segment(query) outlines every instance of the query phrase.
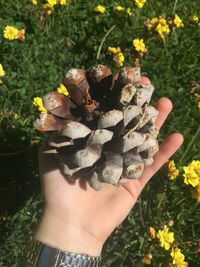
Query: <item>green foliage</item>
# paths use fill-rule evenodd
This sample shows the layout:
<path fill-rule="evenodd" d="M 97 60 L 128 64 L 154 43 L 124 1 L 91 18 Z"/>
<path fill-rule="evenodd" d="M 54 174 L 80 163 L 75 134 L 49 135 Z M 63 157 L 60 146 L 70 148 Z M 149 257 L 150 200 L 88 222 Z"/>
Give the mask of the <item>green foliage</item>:
<path fill-rule="evenodd" d="M 34 227 L 38 219 L 38 215 L 41 211 L 41 201 L 39 197 L 35 195 L 30 198 L 25 204 L 23 208 L 16 214 L 7 218 L 7 224 L 2 227 L 1 236 L 1 241 L 4 247 L 0 247 L 0 266 L 11 266 L 16 267 L 20 263 L 22 254 L 26 246 L 26 242 L 27 238 L 31 235 Z M 4 235 L 3 233 L 4 230 Z"/>
<path fill-rule="evenodd" d="M 6 74 L 0 87 L 0 152 L 2 177 L 1 186 L 1 217 L 7 219 L 1 222 L 1 233 L 0 266 L 17 266 L 17 259 L 21 255 L 26 233 L 30 234 L 36 223 L 41 206 L 40 197 L 32 197 L 33 191 L 37 196 L 39 183 L 36 156 L 36 152 L 29 154 L 29 160 L 25 161 L 27 150 L 40 141 L 42 136 L 33 129 L 32 124 L 35 119 L 35 110 L 32 104 L 33 98 L 37 96 L 42 97 L 46 92 L 55 90 L 62 81 L 66 70 L 71 67 L 82 67 L 89 68 L 92 64 L 100 63 L 110 66 L 113 70 L 117 70 L 113 64 L 112 57 L 107 51 L 108 46 L 120 47 L 125 55 L 125 65 L 133 64 L 131 55 L 132 45 L 132 40 L 136 38 L 143 38 L 148 50 L 141 60 L 142 73 L 150 78 L 155 86 L 154 101 L 162 96 L 168 97 L 173 101 L 174 108 L 159 136 L 161 143 L 171 132 L 181 132 L 184 136 L 185 142 L 174 158 L 180 168 L 195 159 L 200 160 L 200 145 L 199 130 L 200 112 L 197 108 L 196 100 L 188 91 L 191 81 L 200 82 L 199 46 L 200 40 L 200 26 L 189 23 L 189 17 L 195 14 L 200 16 L 199 0 L 189 1 L 162 1 L 148 0 L 142 9 L 137 8 L 132 1 L 81 1 L 73 0 L 69 6 L 57 6 L 52 14 L 48 15 L 42 5 L 36 6 L 25 0 L 0 0 L 0 62 L 3 66 Z M 199 205 L 191 196 L 191 188 L 183 184 L 182 174 L 174 181 L 169 181 L 166 168 L 163 168 L 149 184 L 144 191 L 136 206 L 122 225 L 120 225 L 106 243 L 103 252 L 103 266 L 115 266 L 120 267 L 143 266 L 142 259 L 150 250 L 153 255 L 153 260 L 151 266 L 167 266 L 171 259 L 168 253 L 149 237 L 148 229 L 151 225 L 157 230 L 173 219 L 174 225 L 169 228 L 175 233 L 175 241 L 182 250 L 190 267 L 199 266 L 200 262 L 197 251 L 199 235 Z M 183 19 L 184 27 L 176 29 L 166 37 L 165 42 L 161 41 L 156 35 L 148 31 L 144 24 L 146 20 L 161 15 L 168 17 L 176 13 Z M 6 40 L 3 36 L 3 30 L 8 24 L 20 29 L 24 28 L 26 32 L 24 41 L 17 40 L 13 41 Z M 132 8 L 133 16 L 114 14 L 113 7 L 119 5 Z M 102 14 L 95 14 L 92 9 L 99 4 L 106 5 L 106 12 Z M 115 25 L 113 29 L 104 40 L 105 35 Z M 19 160 L 23 160 L 27 164 L 19 164 Z M 14 200 L 8 205 L 9 199 Z M 97 60 L 98 51 L 100 52 Z"/>

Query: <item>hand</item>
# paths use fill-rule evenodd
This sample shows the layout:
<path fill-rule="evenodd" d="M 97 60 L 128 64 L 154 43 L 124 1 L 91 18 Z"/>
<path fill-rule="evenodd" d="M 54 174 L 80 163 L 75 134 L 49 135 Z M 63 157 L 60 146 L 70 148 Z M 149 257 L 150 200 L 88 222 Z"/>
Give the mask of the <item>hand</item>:
<path fill-rule="evenodd" d="M 57 160 L 52 156 L 39 153 L 40 172 L 42 181 L 42 185 L 45 203 L 44 210 L 39 224 L 35 234 L 35 238 L 44 243 L 49 244 L 63 250 L 80 253 L 85 253 L 90 255 L 97 256 L 101 254 L 102 247 L 105 241 L 111 233 L 126 217 L 134 205 L 143 188 L 150 179 L 161 167 L 176 151 L 181 145 L 183 141 L 182 135 L 176 133 L 169 136 L 160 146 L 159 152 L 155 155 L 153 164 L 145 169 L 141 177 L 137 180 L 131 180 L 122 186 L 118 187 L 108 184 L 99 191 L 96 191 L 89 186 L 85 180 L 79 179 L 74 182 L 69 181 L 61 174 Z M 171 103 L 167 98 L 162 98 L 157 102 L 156 107 L 159 111 L 159 115 L 156 121 L 156 125 L 159 130 L 173 107 Z"/>

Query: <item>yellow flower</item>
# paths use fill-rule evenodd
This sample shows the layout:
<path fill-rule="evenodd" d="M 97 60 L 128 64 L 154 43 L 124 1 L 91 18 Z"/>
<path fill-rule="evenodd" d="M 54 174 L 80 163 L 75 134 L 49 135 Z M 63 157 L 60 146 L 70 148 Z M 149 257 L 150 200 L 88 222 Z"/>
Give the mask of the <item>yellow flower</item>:
<path fill-rule="evenodd" d="M 49 5 L 51 4 L 45 3 L 47 4 L 43 4 L 43 6 L 45 9 L 52 10 L 54 9 L 54 6 Z"/>
<path fill-rule="evenodd" d="M 136 51 L 139 52 L 146 52 L 146 49 L 143 39 L 134 39 L 133 41 L 133 45 Z"/>
<path fill-rule="evenodd" d="M 144 264 L 149 265 L 151 264 L 152 258 L 153 258 L 151 253 L 146 254 L 143 258 L 143 262 Z"/>
<path fill-rule="evenodd" d="M 121 50 L 120 47 L 108 47 L 108 52 L 112 53 L 114 55 L 113 58 L 116 67 L 120 67 L 123 66 L 124 60 L 125 60 L 124 55 Z"/>
<path fill-rule="evenodd" d="M 38 0 L 33 0 L 31 1 L 33 5 L 37 5 L 38 4 Z"/>
<path fill-rule="evenodd" d="M 159 240 L 160 244 L 160 246 L 164 248 L 165 250 L 169 250 L 172 243 L 173 243 L 174 239 L 174 234 L 173 232 L 169 232 L 169 228 L 165 225 L 164 224 L 164 228 L 163 230 L 159 230 L 156 235 Z"/>
<path fill-rule="evenodd" d="M 147 20 L 146 23 L 145 23 L 148 29 L 149 30 L 153 30 L 157 32 L 162 40 L 164 40 L 166 35 L 170 32 L 170 29 L 166 19 L 164 17 L 160 16 L 158 17 L 156 17 L 150 20 Z M 171 20 L 168 20 L 169 24 Z"/>
<path fill-rule="evenodd" d="M 195 15 L 191 16 L 190 15 L 189 20 L 192 22 L 198 24 L 199 20 L 199 17 Z"/>
<path fill-rule="evenodd" d="M 42 98 L 38 97 L 35 97 L 33 103 L 38 109 L 39 111 L 43 113 L 47 113 L 47 111 L 45 107 L 43 105 Z"/>
<path fill-rule="evenodd" d="M 165 35 L 167 35 L 170 31 L 169 27 L 165 18 L 161 17 L 158 18 L 158 23 L 155 29 L 155 31 L 157 31 L 162 40 L 163 39 L 164 41 Z"/>
<path fill-rule="evenodd" d="M 47 0 L 47 3 L 52 6 L 56 5 L 57 4 L 57 0 Z"/>
<path fill-rule="evenodd" d="M 122 52 L 121 51 L 121 50 L 118 46 L 117 48 L 113 47 L 108 47 L 107 51 L 108 49 L 108 52 L 115 54 Z"/>
<path fill-rule="evenodd" d="M 135 5 L 140 8 L 142 8 L 146 2 L 146 0 L 133 0 L 135 1 Z"/>
<path fill-rule="evenodd" d="M 62 84 L 59 84 L 61 85 L 57 88 L 57 92 L 61 93 L 67 96 L 69 95 L 69 92 L 68 92 L 66 87 Z"/>
<path fill-rule="evenodd" d="M 177 248 L 172 248 L 172 250 L 170 254 L 172 256 L 173 260 L 172 262 L 174 267 L 184 267 L 188 266 L 187 262 L 184 261 L 185 257 L 184 255 L 179 248 L 175 247 Z"/>
<path fill-rule="evenodd" d="M 158 22 L 158 18 L 156 17 L 150 20 L 148 19 L 145 24 L 146 24 L 146 25 L 149 31 L 150 30 L 152 29 L 155 28 L 155 26 L 156 26 Z"/>
<path fill-rule="evenodd" d="M 200 111 L 200 101 L 198 101 L 197 106 Z"/>
<path fill-rule="evenodd" d="M 105 13 L 106 9 L 104 6 L 100 5 L 98 5 L 98 6 L 94 8 L 94 11 L 97 13 L 101 13 L 101 14 Z"/>
<path fill-rule="evenodd" d="M 18 38 L 18 36 L 19 30 L 12 26 L 7 25 L 4 30 L 4 38 L 8 39 L 9 40 L 14 40 Z"/>
<path fill-rule="evenodd" d="M 165 35 L 169 32 L 169 30 L 168 26 L 163 26 L 159 23 L 156 28 L 155 30 L 156 30 L 161 38 L 162 39 L 164 40 L 165 39 Z"/>
<path fill-rule="evenodd" d="M 152 18 L 150 22 L 150 23 L 155 24 L 159 22 L 157 21 L 159 21 L 157 17 L 153 18 Z"/>
<path fill-rule="evenodd" d="M 114 6 L 114 10 L 113 8 L 114 12 L 116 12 L 120 13 L 125 11 L 125 7 L 120 6 L 116 6 L 115 8 Z"/>
<path fill-rule="evenodd" d="M 132 14 L 131 8 L 127 8 L 126 13 L 127 11 L 128 16 L 131 16 Z"/>
<path fill-rule="evenodd" d="M 58 4 L 63 5 L 67 5 L 68 4 L 68 0 L 57 0 Z"/>
<path fill-rule="evenodd" d="M 124 56 L 122 52 L 118 52 L 120 53 L 115 54 L 113 58 L 113 59 L 115 63 L 116 67 L 120 67 L 123 66 L 124 60 L 125 60 Z"/>
<path fill-rule="evenodd" d="M 184 183 L 188 185 L 189 184 L 193 186 L 194 187 L 198 185 L 199 183 L 200 185 L 200 161 L 198 160 L 193 160 L 188 166 L 184 166 L 183 168 L 184 172 L 183 177 L 184 175 Z"/>
<path fill-rule="evenodd" d="M 25 38 L 25 29 L 18 30 L 18 29 L 12 26 L 6 26 L 6 28 L 4 30 L 4 38 L 8 39 L 9 40 L 24 40 Z"/>
<path fill-rule="evenodd" d="M 127 14 L 129 16 L 133 15 L 132 14 L 131 8 L 130 7 L 126 9 L 124 8 L 126 7 L 120 6 L 119 5 L 113 8 L 113 10 L 114 12 L 120 15 L 121 14 Z"/>
<path fill-rule="evenodd" d="M 55 5 L 57 4 L 57 0 L 47 0 L 47 3 L 42 6 L 46 9 L 48 9 L 53 10 Z"/>
<path fill-rule="evenodd" d="M 177 28 L 181 27 L 185 26 L 184 25 L 181 18 L 177 15 L 175 15 L 174 20 L 174 24 L 175 24 Z"/>
<path fill-rule="evenodd" d="M 175 180 L 178 175 L 179 175 L 179 171 L 176 167 L 175 162 L 174 164 L 174 160 L 169 160 L 168 163 L 168 176 L 170 180 Z"/>
<path fill-rule="evenodd" d="M 3 68 L 2 64 L 0 64 L 0 78 L 5 76 L 5 72 Z"/>
<path fill-rule="evenodd" d="M 200 202 L 200 184 L 197 185 L 197 186 L 193 188 L 192 193 L 192 198 L 198 200 L 196 201 Z"/>
<path fill-rule="evenodd" d="M 168 24 L 167 23 L 166 19 L 161 16 L 160 16 L 158 20 L 159 23 L 164 26 Z"/>

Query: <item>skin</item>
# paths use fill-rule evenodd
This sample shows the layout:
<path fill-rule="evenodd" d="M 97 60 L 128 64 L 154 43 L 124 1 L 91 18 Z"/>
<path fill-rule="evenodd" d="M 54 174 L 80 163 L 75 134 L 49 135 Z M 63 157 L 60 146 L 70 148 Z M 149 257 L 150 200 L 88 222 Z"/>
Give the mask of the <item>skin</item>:
<path fill-rule="evenodd" d="M 182 135 L 178 133 L 174 133 L 169 136 L 160 146 L 159 152 L 155 155 L 153 164 L 145 169 L 141 177 L 137 180 L 131 180 L 124 185 L 119 187 L 115 187 L 109 184 L 103 187 L 100 191 L 96 191 L 89 186 L 85 180 L 81 179 L 72 182 L 66 179 L 59 170 L 58 161 L 51 156 L 39 153 L 39 160 L 42 188 L 45 203 L 43 212 L 39 223 L 35 233 L 35 238 L 44 243 L 66 251 L 88 254 L 92 256 L 100 256 L 102 247 L 107 238 L 118 225 L 122 223 L 129 213 L 146 184 L 151 178 L 161 167 L 177 150 L 181 145 L 183 141 Z M 170 100 L 166 98 L 162 98 L 157 101 L 156 107 L 159 111 L 159 115 L 156 121 L 156 126 L 159 130 L 172 109 L 172 104 Z"/>

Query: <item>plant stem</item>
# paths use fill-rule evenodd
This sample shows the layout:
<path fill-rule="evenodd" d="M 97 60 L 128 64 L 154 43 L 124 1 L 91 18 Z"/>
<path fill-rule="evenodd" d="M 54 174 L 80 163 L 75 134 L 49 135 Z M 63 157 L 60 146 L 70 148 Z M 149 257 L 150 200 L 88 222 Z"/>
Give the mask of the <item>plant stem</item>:
<path fill-rule="evenodd" d="M 190 240 L 192 241 L 187 241 L 175 244 L 174 247 L 176 247 L 182 245 L 188 244 L 199 243 L 200 241 L 200 240 Z"/>
<path fill-rule="evenodd" d="M 163 192 L 161 196 L 160 200 L 158 204 L 157 209 L 159 209 L 166 195 L 166 192 Z"/>
<path fill-rule="evenodd" d="M 196 132 L 191 141 L 188 145 L 180 160 L 181 164 L 182 163 L 185 157 L 192 147 L 194 143 L 200 132 L 200 126 L 199 126 Z"/>
<path fill-rule="evenodd" d="M 174 14 L 174 12 L 175 12 L 178 1 L 179 0 L 175 0 L 175 2 L 172 10 L 172 14 Z"/>
<path fill-rule="evenodd" d="M 111 32 L 113 30 L 115 30 L 113 29 L 117 26 L 115 25 L 113 25 L 108 31 L 103 38 L 100 44 L 97 54 L 96 59 L 99 60 L 100 52 L 101 54 L 102 47 L 106 39 Z"/>
<path fill-rule="evenodd" d="M 27 151 L 27 149 L 23 149 L 25 150 L 22 150 L 14 152 L 2 153 L 0 154 L 0 158 L 6 157 L 19 155 L 22 154 Z"/>
<path fill-rule="evenodd" d="M 140 220 L 144 229 L 145 229 L 145 225 L 142 212 L 141 202 L 141 198 L 139 198 L 139 210 Z"/>

